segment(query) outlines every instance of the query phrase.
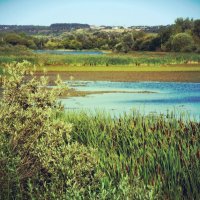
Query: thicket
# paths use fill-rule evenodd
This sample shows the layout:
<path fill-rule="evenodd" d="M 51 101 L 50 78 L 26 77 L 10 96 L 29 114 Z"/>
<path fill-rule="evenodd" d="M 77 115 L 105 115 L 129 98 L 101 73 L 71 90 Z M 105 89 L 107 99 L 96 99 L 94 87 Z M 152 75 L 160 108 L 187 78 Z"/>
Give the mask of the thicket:
<path fill-rule="evenodd" d="M 28 62 L 10 64 L 7 66 L 6 75 L 3 86 L 3 98 L 0 105 L 0 147 L 1 151 L 0 158 L 0 183 L 1 199 L 63 199 L 65 195 L 67 197 L 77 192 L 82 195 L 95 188 L 99 182 L 101 176 L 101 172 L 97 170 L 97 164 L 98 160 L 93 155 L 95 151 L 76 142 L 72 142 L 70 134 L 72 125 L 59 120 L 57 115 L 61 112 L 62 107 L 57 102 L 57 96 L 63 89 L 58 88 L 50 91 L 44 88 L 47 84 L 46 78 L 42 77 L 38 81 L 33 77 L 28 81 L 24 75 L 29 64 Z"/>

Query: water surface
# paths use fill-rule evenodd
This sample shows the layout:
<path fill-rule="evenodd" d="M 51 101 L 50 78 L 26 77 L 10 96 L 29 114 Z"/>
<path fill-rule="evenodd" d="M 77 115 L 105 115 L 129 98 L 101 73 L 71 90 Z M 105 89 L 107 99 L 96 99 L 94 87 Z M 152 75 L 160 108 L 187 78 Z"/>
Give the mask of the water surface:
<path fill-rule="evenodd" d="M 75 51 L 60 50 L 36 50 L 33 52 L 43 54 L 50 54 L 65 55 L 100 55 L 104 54 L 104 52 L 98 51 L 77 51 L 73 50 Z"/>
<path fill-rule="evenodd" d="M 69 85 L 69 86 L 81 91 L 88 91 L 92 92 L 98 91 L 98 92 L 102 91 L 102 94 L 92 94 L 85 97 L 74 97 L 67 99 L 62 99 L 66 109 L 76 109 L 104 110 L 116 114 L 120 114 L 125 112 L 129 112 L 133 109 L 139 110 L 143 114 L 155 113 L 160 114 L 160 113 L 165 114 L 169 111 L 176 111 L 176 113 L 182 113 L 189 114 L 193 117 L 199 119 L 200 113 L 200 83 L 186 83 L 164 82 L 122 82 L 94 81 L 80 81 L 76 82 L 70 81 L 65 83 Z"/>

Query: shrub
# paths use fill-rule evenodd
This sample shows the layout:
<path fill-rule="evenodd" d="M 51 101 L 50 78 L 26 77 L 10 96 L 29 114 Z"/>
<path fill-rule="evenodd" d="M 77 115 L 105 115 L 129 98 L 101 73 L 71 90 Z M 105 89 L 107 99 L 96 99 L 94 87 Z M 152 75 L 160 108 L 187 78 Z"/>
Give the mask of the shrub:
<path fill-rule="evenodd" d="M 189 47 L 194 46 L 194 42 L 192 36 L 186 33 L 178 33 L 178 34 L 174 36 L 171 42 L 172 51 L 173 50 L 177 52 L 184 51 L 184 49 L 189 49 Z"/>
<path fill-rule="evenodd" d="M 102 175 L 97 169 L 98 161 L 95 157 L 95 151 L 75 142 L 71 142 L 71 138 L 70 133 L 72 125 L 68 123 L 64 123 L 58 119 L 59 113 L 62 112 L 62 106 L 57 101 L 57 96 L 66 88 L 59 84 L 59 88 L 49 90 L 46 88 L 47 84 L 47 80 L 44 76 L 38 80 L 29 72 L 26 69 L 30 67 L 30 63 L 25 62 L 21 63 L 13 63 L 6 66 L 6 76 L 3 83 L 3 98 L 0 104 L 0 145 L 1 149 L 0 160 L 0 175 L 1 173 L 0 185 L 1 195 L 3 199 L 12 199 L 18 197 L 22 199 L 28 199 L 35 194 L 35 199 L 39 198 L 44 199 L 44 195 L 53 193 L 58 197 L 61 192 L 65 193 L 73 187 L 80 191 L 83 195 L 87 191 L 87 187 L 96 188 Z M 34 188 L 38 188 L 39 193 L 35 190 L 29 190 L 32 183 Z M 50 190 L 46 193 L 47 184 Z M 56 82 L 60 83 L 60 79 Z"/>

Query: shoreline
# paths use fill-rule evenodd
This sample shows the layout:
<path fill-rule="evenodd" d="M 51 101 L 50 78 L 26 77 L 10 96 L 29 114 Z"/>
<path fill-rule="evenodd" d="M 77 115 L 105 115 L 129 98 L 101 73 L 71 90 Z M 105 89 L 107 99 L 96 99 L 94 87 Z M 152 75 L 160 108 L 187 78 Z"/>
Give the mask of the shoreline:
<path fill-rule="evenodd" d="M 68 90 L 64 92 L 65 93 L 60 96 L 62 100 L 63 99 L 73 97 L 84 97 L 90 95 L 102 94 L 117 93 L 136 94 L 157 94 L 157 92 L 149 91 L 122 91 L 124 90 L 118 91 L 102 91 L 104 90 L 100 91 L 83 91 L 77 90 L 73 88 L 69 88 Z"/>

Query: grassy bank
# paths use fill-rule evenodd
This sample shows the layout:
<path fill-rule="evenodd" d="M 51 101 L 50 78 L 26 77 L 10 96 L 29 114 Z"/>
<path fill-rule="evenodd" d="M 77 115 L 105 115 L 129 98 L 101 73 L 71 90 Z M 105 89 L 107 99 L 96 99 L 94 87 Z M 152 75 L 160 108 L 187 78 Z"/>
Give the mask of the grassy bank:
<path fill-rule="evenodd" d="M 63 55 L 41 54 L 19 54 L 21 55 L 11 53 L 5 54 L 0 54 L 0 65 L 4 63 L 9 63 L 13 61 L 22 62 L 23 60 L 27 60 L 32 63 L 38 65 L 57 65 L 80 66 L 116 66 L 129 65 L 133 66 L 147 65 L 145 66 L 152 65 L 177 64 L 196 64 L 200 62 L 200 54 L 190 53 L 162 53 L 156 52 L 158 53 L 142 52 L 134 52 L 127 54 L 114 54 L 114 53 L 103 55 Z"/>
<path fill-rule="evenodd" d="M 22 49 L 11 50 L 13 51 L 4 51 L 0 52 L 0 74 L 2 74 L 3 69 L 6 63 L 17 62 L 21 62 L 24 60 L 26 60 L 37 66 L 37 71 L 43 71 L 44 69 L 49 72 L 195 72 L 200 71 L 200 54 L 192 53 L 180 53 L 158 52 L 134 52 L 126 54 L 122 54 L 110 53 L 103 55 L 64 55 L 42 54 L 34 54 L 33 52 Z"/>

